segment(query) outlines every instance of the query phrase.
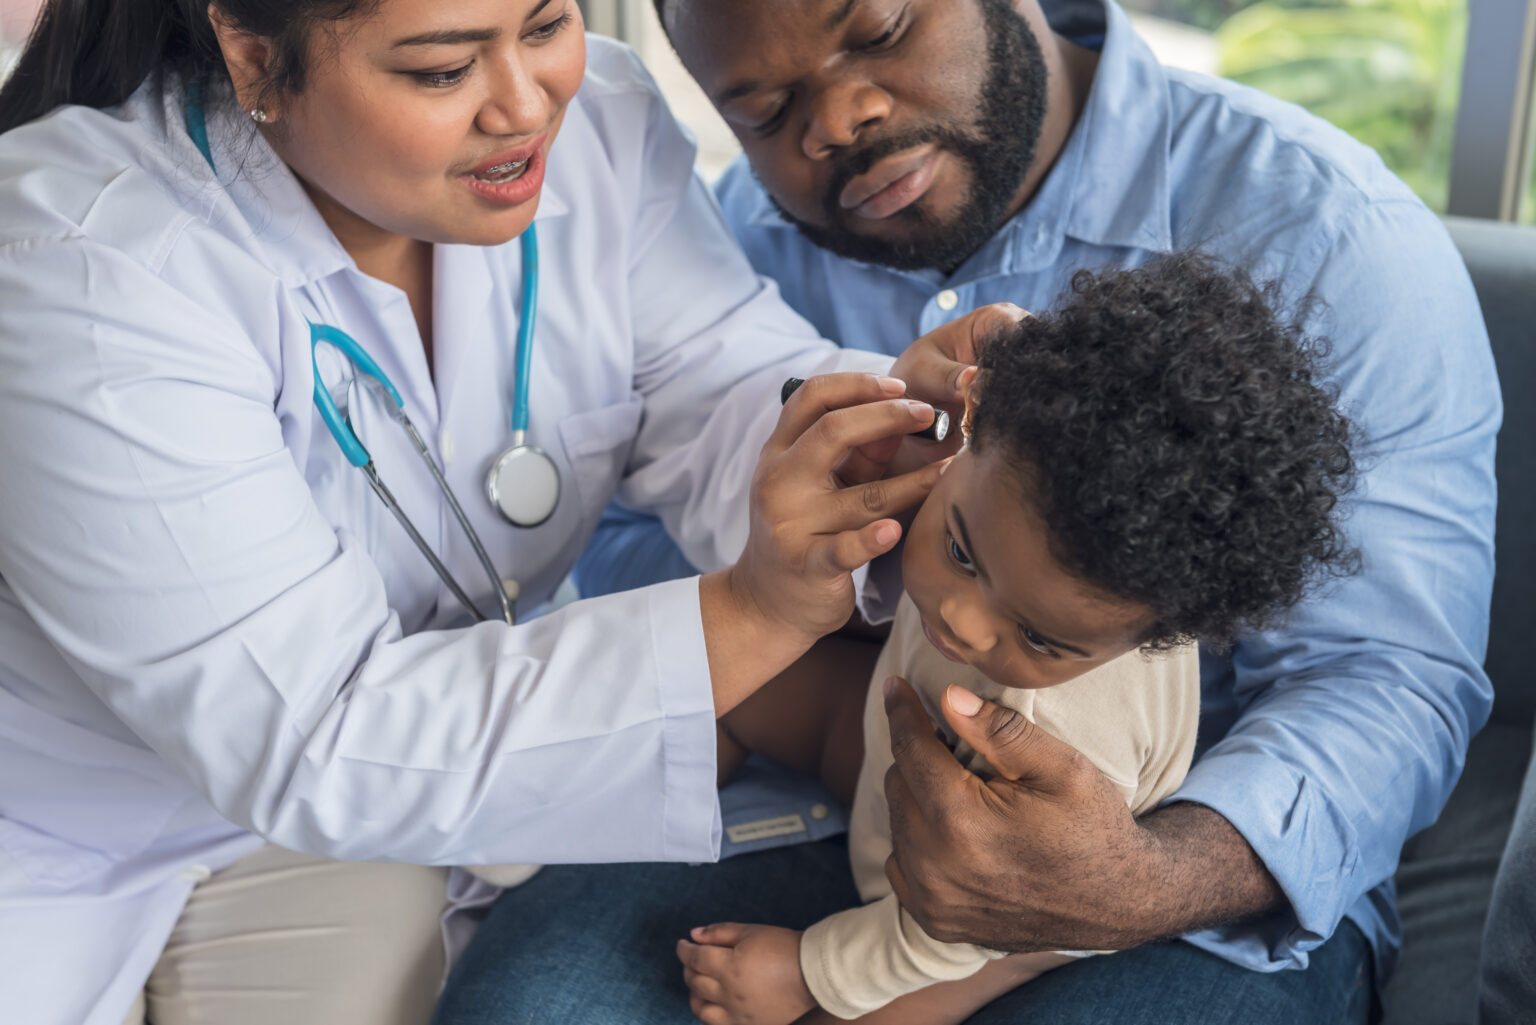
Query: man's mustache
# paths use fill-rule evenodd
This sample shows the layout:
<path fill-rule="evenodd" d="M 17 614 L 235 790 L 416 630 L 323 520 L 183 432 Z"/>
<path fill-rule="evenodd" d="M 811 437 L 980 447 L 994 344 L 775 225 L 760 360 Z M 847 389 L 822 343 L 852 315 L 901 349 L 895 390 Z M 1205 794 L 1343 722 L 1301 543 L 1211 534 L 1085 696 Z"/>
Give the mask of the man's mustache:
<path fill-rule="evenodd" d="M 942 148 L 956 148 L 952 145 L 958 138 L 954 132 L 932 126 L 904 131 L 877 139 L 855 151 L 843 155 L 835 160 L 823 202 L 825 213 L 830 224 L 842 219 L 843 213 L 839 200 L 844 189 L 851 180 L 867 172 L 879 161 L 890 155 L 935 142 Z"/>

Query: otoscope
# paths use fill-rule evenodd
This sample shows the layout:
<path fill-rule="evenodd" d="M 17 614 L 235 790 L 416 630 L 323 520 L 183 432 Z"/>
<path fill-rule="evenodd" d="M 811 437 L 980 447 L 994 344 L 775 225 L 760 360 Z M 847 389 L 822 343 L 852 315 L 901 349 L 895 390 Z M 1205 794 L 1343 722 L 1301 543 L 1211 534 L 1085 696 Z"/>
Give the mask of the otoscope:
<path fill-rule="evenodd" d="M 944 441 L 949 430 L 950 420 L 949 413 L 936 407 L 934 420 L 927 427 L 910 433 L 914 436 L 936 442 Z M 786 403 L 792 394 L 804 383 L 804 379 L 790 377 L 785 381 L 781 389 L 781 404 Z"/>

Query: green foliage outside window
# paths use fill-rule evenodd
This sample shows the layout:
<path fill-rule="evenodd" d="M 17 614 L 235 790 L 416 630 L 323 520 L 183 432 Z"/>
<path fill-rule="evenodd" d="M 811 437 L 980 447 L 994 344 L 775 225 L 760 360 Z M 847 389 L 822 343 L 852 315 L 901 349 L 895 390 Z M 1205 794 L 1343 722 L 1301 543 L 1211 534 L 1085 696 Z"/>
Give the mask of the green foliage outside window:
<path fill-rule="evenodd" d="M 1289 0 L 1129 0 L 1134 8 L 1212 31 L 1217 45 L 1220 74 L 1303 106 L 1365 142 L 1434 209 L 1444 211 L 1466 32 L 1467 0 L 1337 0 L 1325 3 L 1300 3 Z"/>
<path fill-rule="evenodd" d="M 1237 12 L 1216 30 L 1221 74 L 1307 108 L 1365 142 L 1435 210 L 1444 210 L 1466 32 L 1466 0 L 1352 0 L 1332 6 L 1286 7 L 1263 1 Z"/>

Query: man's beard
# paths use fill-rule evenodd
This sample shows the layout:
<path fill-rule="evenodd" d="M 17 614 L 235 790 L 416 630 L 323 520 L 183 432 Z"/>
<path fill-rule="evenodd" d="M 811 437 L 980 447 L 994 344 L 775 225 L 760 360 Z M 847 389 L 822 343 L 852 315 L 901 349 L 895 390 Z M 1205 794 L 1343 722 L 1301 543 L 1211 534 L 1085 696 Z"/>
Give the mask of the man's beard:
<path fill-rule="evenodd" d="M 952 272 L 993 235 L 1007 214 L 1033 158 L 1046 110 L 1046 67 L 1038 40 L 1008 0 L 979 0 L 989 40 L 987 78 L 982 87 L 976 126 L 967 133 L 935 125 L 886 136 L 838 159 L 822 202 L 825 227 L 810 225 L 794 217 L 774 198 L 780 213 L 816 245 L 845 258 L 907 270 L 938 268 Z M 849 226 L 858 219 L 840 206 L 839 199 L 847 183 L 887 156 L 930 143 L 951 154 L 970 170 L 970 189 L 960 210 L 945 223 L 921 211 L 922 198 L 887 218 L 908 228 L 904 239 L 888 240 L 859 233 Z"/>

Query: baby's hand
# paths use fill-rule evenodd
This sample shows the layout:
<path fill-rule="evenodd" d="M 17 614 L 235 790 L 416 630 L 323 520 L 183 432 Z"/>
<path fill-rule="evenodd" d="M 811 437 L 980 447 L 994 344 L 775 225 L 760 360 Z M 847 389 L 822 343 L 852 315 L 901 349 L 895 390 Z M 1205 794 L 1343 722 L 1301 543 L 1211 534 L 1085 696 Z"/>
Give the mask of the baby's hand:
<path fill-rule="evenodd" d="M 691 994 L 690 1005 L 695 1017 L 706 1025 L 788 1025 L 817 1006 L 803 978 L 799 960 L 800 932 L 771 926 L 727 923 L 693 929 L 690 940 L 679 940 L 676 952 L 684 966 L 684 977 Z"/>

